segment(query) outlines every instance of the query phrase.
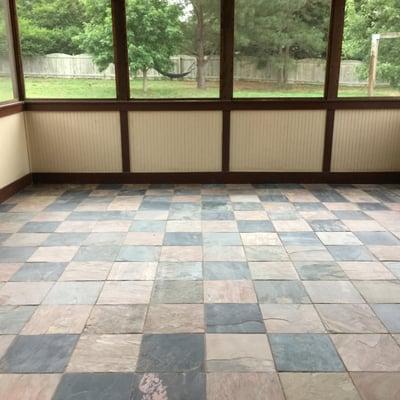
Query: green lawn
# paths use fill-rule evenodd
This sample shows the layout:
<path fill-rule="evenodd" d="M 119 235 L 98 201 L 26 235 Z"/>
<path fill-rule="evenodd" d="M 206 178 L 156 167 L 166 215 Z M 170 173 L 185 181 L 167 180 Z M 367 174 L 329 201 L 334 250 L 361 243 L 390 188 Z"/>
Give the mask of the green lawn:
<path fill-rule="evenodd" d="M 27 98 L 97 98 L 102 99 L 115 98 L 115 84 L 113 80 L 78 79 L 34 78 L 27 78 L 25 82 Z M 159 80 L 149 81 L 147 93 L 143 93 L 141 80 L 131 80 L 131 91 L 132 97 L 143 98 L 217 98 L 219 91 L 217 82 L 210 82 L 207 90 L 198 90 L 194 81 L 181 81 Z M 235 86 L 235 97 L 241 98 L 262 97 L 322 97 L 323 89 L 322 85 L 292 85 L 284 89 L 273 85 L 254 82 L 237 82 Z M 364 97 L 368 94 L 366 87 L 348 87 L 340 89 L 340 96 L 347 97 Z M 12 93 L 9 79 L 0 78 L 0 101 L 9 99 Z M 375 96 L 400 96 L 400 91 L 392 88 L 378 88 L 375 92 Z"/>

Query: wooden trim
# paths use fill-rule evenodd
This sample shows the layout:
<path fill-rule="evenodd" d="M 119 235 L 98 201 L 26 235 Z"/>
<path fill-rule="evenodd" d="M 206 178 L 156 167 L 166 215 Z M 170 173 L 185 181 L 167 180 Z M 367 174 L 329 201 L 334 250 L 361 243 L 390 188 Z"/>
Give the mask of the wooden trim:
<path fill-rule="evenodd" d="M 10 18 L 12 38 L 14 58 L 15 72 L 16 76 L 15 77 L 17 85 L 18 100 L 23 101 L 25 98 L 25 85 L 23 67 L 21 52 L 21 48 L 19 36 L 19 31 L 18 18 L 17 13 L 16 0 L 9 0 L 9 4 Z"/>
<path fill-rule="evenodd" d="M 338 91 L 340 70 L 342 44 L 343 36 L 345 13 L 345 0 L 332 0 L 331 5 L 330 27 L 328 41 L 327 61 L 325 83 L 325 98 L 329 99 L 336 99 Z"/>
<path fill-rule="evenodd" d="M 132 183 L 171 183 L 175 184 L 206 183 L 347 183 L 351 184 L 362 183 L 400 183 L 400 172 L 370 172 L 350 173 L 296 172 L 284 172 L 280 173 L 268 172 L 217 172 L 213 173 L 33 173 L 33 183 L 77 183 L 81 184 L 92 183 L 123 183 L 127 184 Z"/>
<path fill-rule="evenodd" d="M 114 45 L 114 55 L 115 69 L 116 87 L 117 99 L 122 100 L 128 100 L 130 97 L 129 64 L 128 58 L 127 39 L 126 16 L 125 2 L 124 0 L 111 0 L 112 14 L 113 41 Z"/>
<path fill-rule="evenodd" d="M 234 24 L 235 4 L 235 0 L 220 0 L 221 14 L 220 55 L 220 99 L 229 100 L 233 98 L 233 86 L 234 64 Z"/>
<path fill-rule="evenodd" d="M 129 136 L 129 132 L 128 111 L 120 111 L 120 118 L 121 140 L 121 146 L 122 164 L 123 172 L 130 172 L 130 151 Z"/>
<path fill-rule="evenodd" d="M 0 118 L 3 117 L 14 114 L 22 112 L 24 109 L 24 103 L 22 102 L 17 102 L 13 101 L 15 102 L 10 102 L 2 104 L 0 104 Z"/>
<path fill-rule="evenodd" d="M 31 175 L 30 173 L 26 175 L 13 182 L 6 186 L 0 189 L 0 203 L 6 200 L 18 192 L 31 184 L 32 184 L 32 173 Z"/>
<path fill-rule="evenodd" d="M 222 171 L 224 172 L 228 172 L 230 168 L 230 130 L 231 118 L 231 114 L 229 110 L 224 110 L 223 112 L 222 127 Z"/>
<path fill-rule="evenodd" d="M 329 108 L 326 113 L 326 119 L 325 134 L 324 143 L 323 166 L 323 172 L 330 172 L 331 170 L 332 147 L 333 143 L 334 122 L 335 114 L 335 110 Z"/>

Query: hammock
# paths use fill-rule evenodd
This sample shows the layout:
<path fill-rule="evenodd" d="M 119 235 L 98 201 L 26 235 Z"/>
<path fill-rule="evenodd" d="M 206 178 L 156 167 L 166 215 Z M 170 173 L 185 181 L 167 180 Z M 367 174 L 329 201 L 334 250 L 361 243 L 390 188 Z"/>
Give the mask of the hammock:
<path fill-rule="evenodd" d="M 154 69 L 159 73 L 164 76 L 170 78 L 171 80 L 176 79 L 183 78 L 191 73 L 194 69 L 195 63 L 193 63 L 189 69 L 188 71 L 182 73 L 178 73 L 166 72 L 162 71 L 162 70 L 155 67 Z"/>

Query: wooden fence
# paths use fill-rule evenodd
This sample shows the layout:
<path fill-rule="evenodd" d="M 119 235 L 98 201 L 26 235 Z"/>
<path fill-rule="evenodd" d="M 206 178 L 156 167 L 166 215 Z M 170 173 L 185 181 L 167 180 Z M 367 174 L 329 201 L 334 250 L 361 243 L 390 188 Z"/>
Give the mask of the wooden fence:
<path fill-rule="evenodd" d="M 90 55 L 83 54 L 74 56 L 56 53 L 43 56 L 31 57 L 24 57 L 23 62 L 25 75 L 31 77 L 83 78 L 92 79 L 114 79 L 115 71 L 113 63 L 101 73 L 92 60 Z M 325 79 L 325 60 L 315 59 L 305 59 L 301 60 L 291 60 L 288 77 L 289 83 L 323 84 Z M 234 69 L 235 79 L 251 81 L 276 81 L 279 72 L 275 66 L 268 65 L 264 68 L 258 68 L 256 60 L 248 57 L 235 60 L 235 65 Z M 359 78 L 358 69 L 362 62 L 354 60 L 344 60 L 341 65 L 341 83 L 351 85 L 366 84 L 366 81 Z M 192 70 L 184 79 L 196 79 L 196 61 L 194 57 L 183 55 L 171 57 L 171 67 L 170 72 L 180 73 Z M 219 80 L 219 57 L 210 57 L 207 65 L 206 76 L 208 80 Z M 7 74 L 7 61 L 0 59 L 0 75 Z M 163 77 L 156 71 L 150 70 L 148 74 L 149 78 L 154 79 Z"/>

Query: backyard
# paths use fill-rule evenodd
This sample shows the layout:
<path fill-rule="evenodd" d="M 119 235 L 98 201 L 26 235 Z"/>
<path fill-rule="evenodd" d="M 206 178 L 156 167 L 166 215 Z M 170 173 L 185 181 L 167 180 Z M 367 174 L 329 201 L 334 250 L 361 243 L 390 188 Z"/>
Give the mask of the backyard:
<path fill-rule="evenodd" d="M 115 85 L 114 80 L 90 79 L 25 78 L 27 98 L 110 98 L 115 98 Z M 131 80 L 131 91 L 132 97 L 139 98 L 213 98 L 218 97 L 218 82 L 210 82 L 206 90 L 197 90 L 195 81 L 186 81 L 154 80 L 150 81 L 147 93 L 142 92 L 142 80 Z M 254 97 L 260 98 L 265 97 L 322 97 L 324 88 L 320 85 L 288 85 L 284 88 L 271 84 L 256 82 L 241 82 L 235 82 L 235 97 L 249 98 Z M 342 86 L 339 92 L 340 97 L 362 97 L 367 96 L 367 87 L 346 87 Z M 0 78 L 0 101 L 8 99 L 11 89 L 9 80 L 5 78 Z M 375 96 L 400 96 L 400 90 L 387 87 L 382 87 L 375 90 Z"/>

